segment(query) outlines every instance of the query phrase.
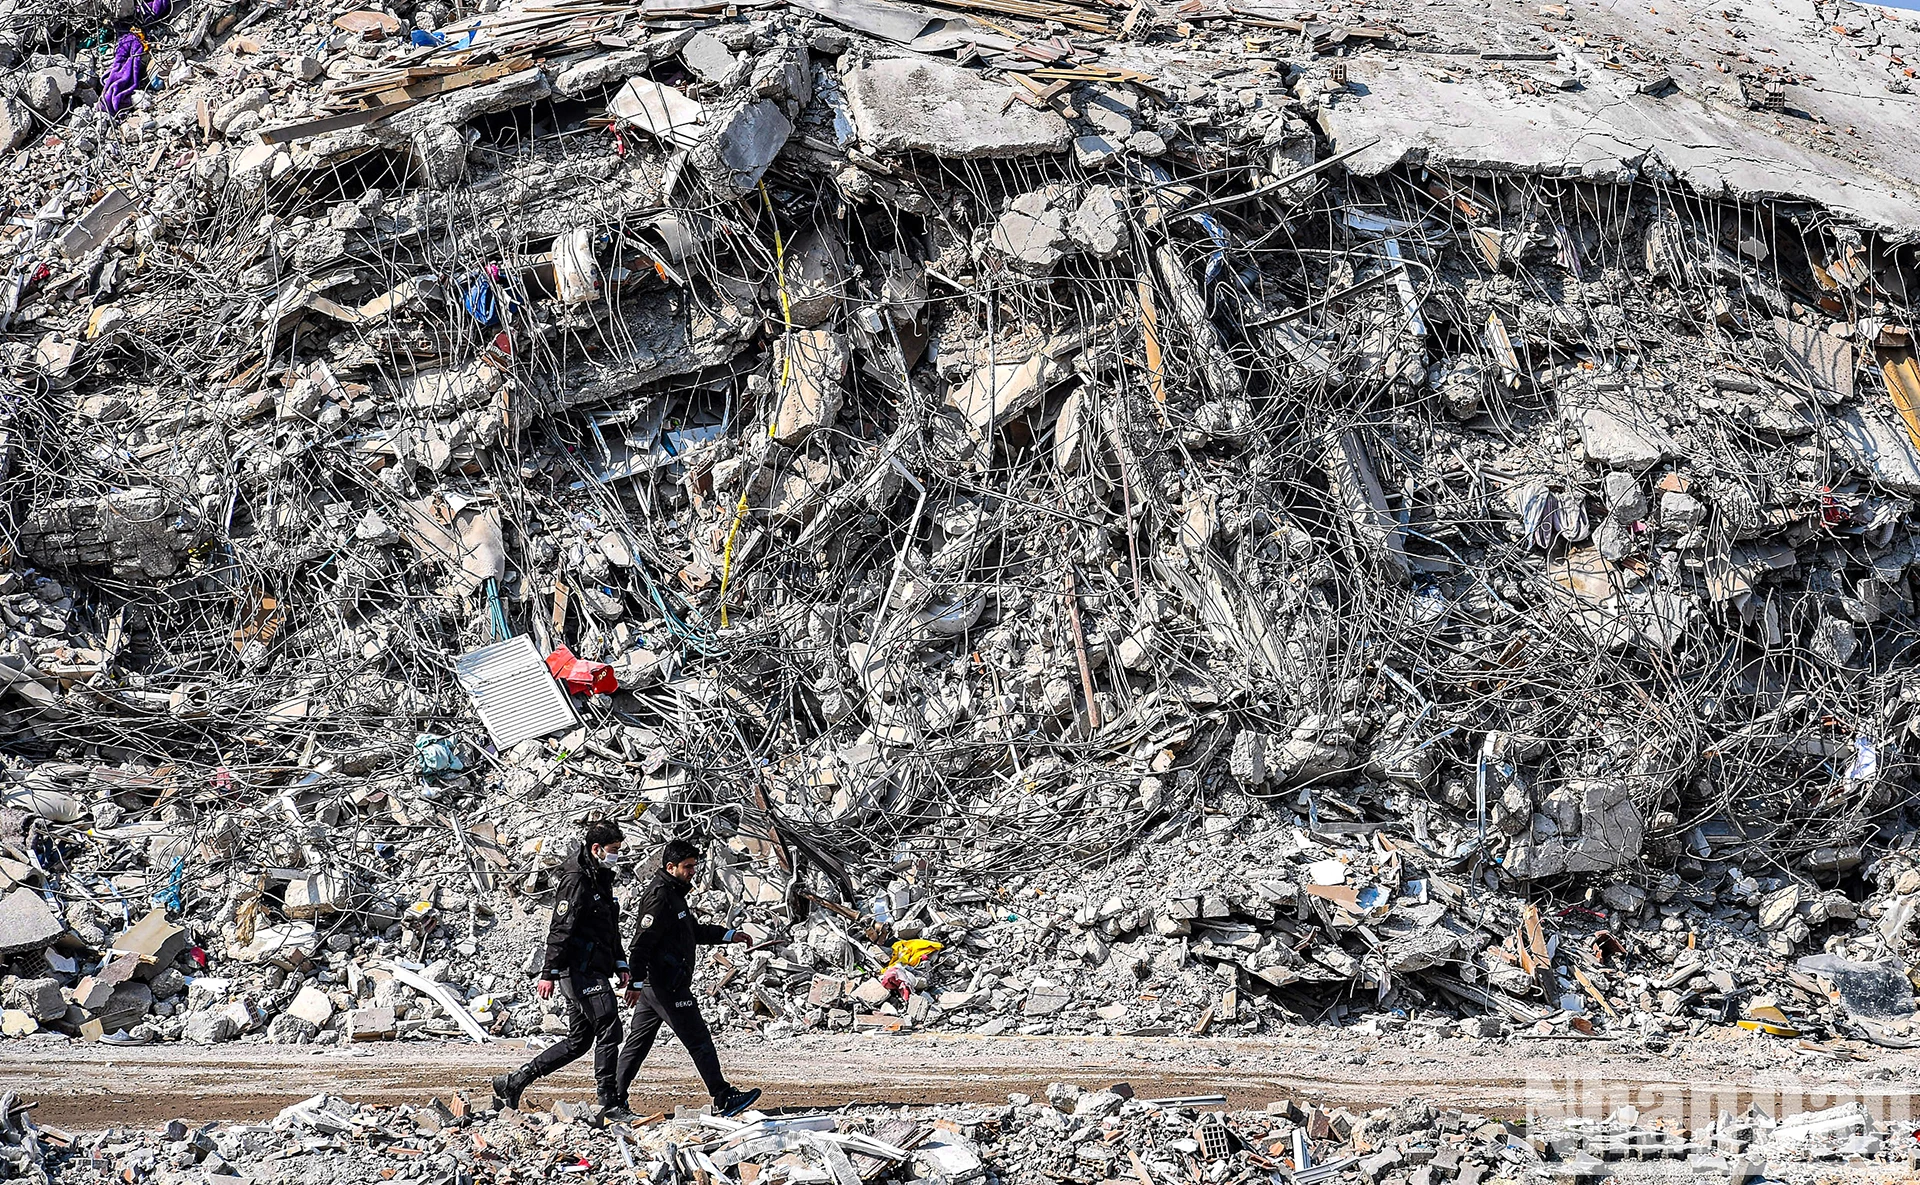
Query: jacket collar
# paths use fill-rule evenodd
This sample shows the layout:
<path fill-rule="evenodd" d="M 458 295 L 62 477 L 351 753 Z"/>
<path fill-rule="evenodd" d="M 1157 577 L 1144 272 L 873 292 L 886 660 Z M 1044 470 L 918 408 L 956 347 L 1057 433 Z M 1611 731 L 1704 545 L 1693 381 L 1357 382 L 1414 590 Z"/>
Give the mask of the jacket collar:
<path fill-rule="evenodd" d="M 573 862 L 582 872 L 597 875 L 601 875 L 610 872 L 609 867 L 592 856 L 589 845 L 583 841 L 577 848 L 572 858 Z"/>

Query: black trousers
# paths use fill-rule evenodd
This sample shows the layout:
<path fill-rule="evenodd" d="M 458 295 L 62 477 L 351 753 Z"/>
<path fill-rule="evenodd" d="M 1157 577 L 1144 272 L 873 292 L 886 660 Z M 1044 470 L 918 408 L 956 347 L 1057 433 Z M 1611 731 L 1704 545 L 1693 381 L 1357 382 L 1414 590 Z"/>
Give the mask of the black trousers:
<path fill-rule="evenodd" d="M 568 1031 L 564 1039 L 540 1051 L 521 1072 L 530 1081 L 548 1076 L 585 1054 L 591 1047 L 594 1052 L 594 1073 L 599 1103 L 610 1105 L 618 1101 L 625 1092 L 616 1086 L 616 1073 L 624 1028 L 614 990 L 606 977 L 570 975 L 557 983 L 567 1006 Z"/>
<path fill-rule="evenodd" d="M 663 1022 L 686 1048 L 710 1095 L 717 1102 L 734 1092 L 722 1073 L 712 1035 L 690 991 L 656 992 L 651 985 L 641 985 L 631 1024 L 619 1055 L 617 1075 L 618 1097 L 623 1101 L 653 1045 Z"/>

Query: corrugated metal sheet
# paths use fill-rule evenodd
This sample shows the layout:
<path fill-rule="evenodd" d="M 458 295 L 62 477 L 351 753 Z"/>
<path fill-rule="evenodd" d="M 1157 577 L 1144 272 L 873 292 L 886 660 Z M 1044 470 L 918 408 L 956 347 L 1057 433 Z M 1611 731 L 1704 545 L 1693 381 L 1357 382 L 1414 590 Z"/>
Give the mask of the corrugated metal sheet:
<path fill-rule="evenodd" d="M 522 636 L 467 652 L 456 661 L 456 675 L 461 686 L 469 695 L 497 750 L 503 751 L 527 739 L 543 737 L 574 727 L 578 721 L 567 695 L 551 675 L 531 637 Z"/>

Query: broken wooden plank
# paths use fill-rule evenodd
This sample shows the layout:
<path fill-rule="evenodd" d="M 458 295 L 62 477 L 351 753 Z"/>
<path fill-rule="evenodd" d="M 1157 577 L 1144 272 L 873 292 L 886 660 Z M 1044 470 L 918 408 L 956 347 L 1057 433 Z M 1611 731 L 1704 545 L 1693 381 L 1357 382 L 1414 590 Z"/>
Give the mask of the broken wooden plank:
<path fill-rule="evenodd" d="M 258 133 L 262 141 L 268 144 L 293 143 L 349 129 L 366 126 L 411 107 L 418 101 L 414 99 L 405 99 L 398 102 L 327 117 L 262 130 Z"/>
<path fill-rule="evenodd" d="M 1891 400 L 1906 426 L 1909 436 L 1916 448 L 1920 450 L 1920 365 L 1917 361 L 1912 347 L 1908 346 L 1878 347 L 1876 352 Z"/>
<path fill-rule="evenodd" d="M 528 58 L 515 59 L 432 77 L 375 92 L 368 101 L 391 103 L 418 101 L 441 94 L 500 79 L 529 68 L 532 64 Z"/>

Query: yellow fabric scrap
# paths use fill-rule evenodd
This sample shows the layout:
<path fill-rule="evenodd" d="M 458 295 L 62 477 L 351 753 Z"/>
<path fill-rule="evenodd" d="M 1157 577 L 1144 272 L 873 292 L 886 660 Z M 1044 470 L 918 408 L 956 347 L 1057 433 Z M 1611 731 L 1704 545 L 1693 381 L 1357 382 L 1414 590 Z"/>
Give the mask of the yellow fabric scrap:
<path fill-rule="evenodd" d="M 938 942 L 922 939 L 907 939 L 894 942 L 891 948 L 893 957 L 888 966 L 900 965 L 917 966 L 930 955 L 944 949 L 944 945 Z"/>

